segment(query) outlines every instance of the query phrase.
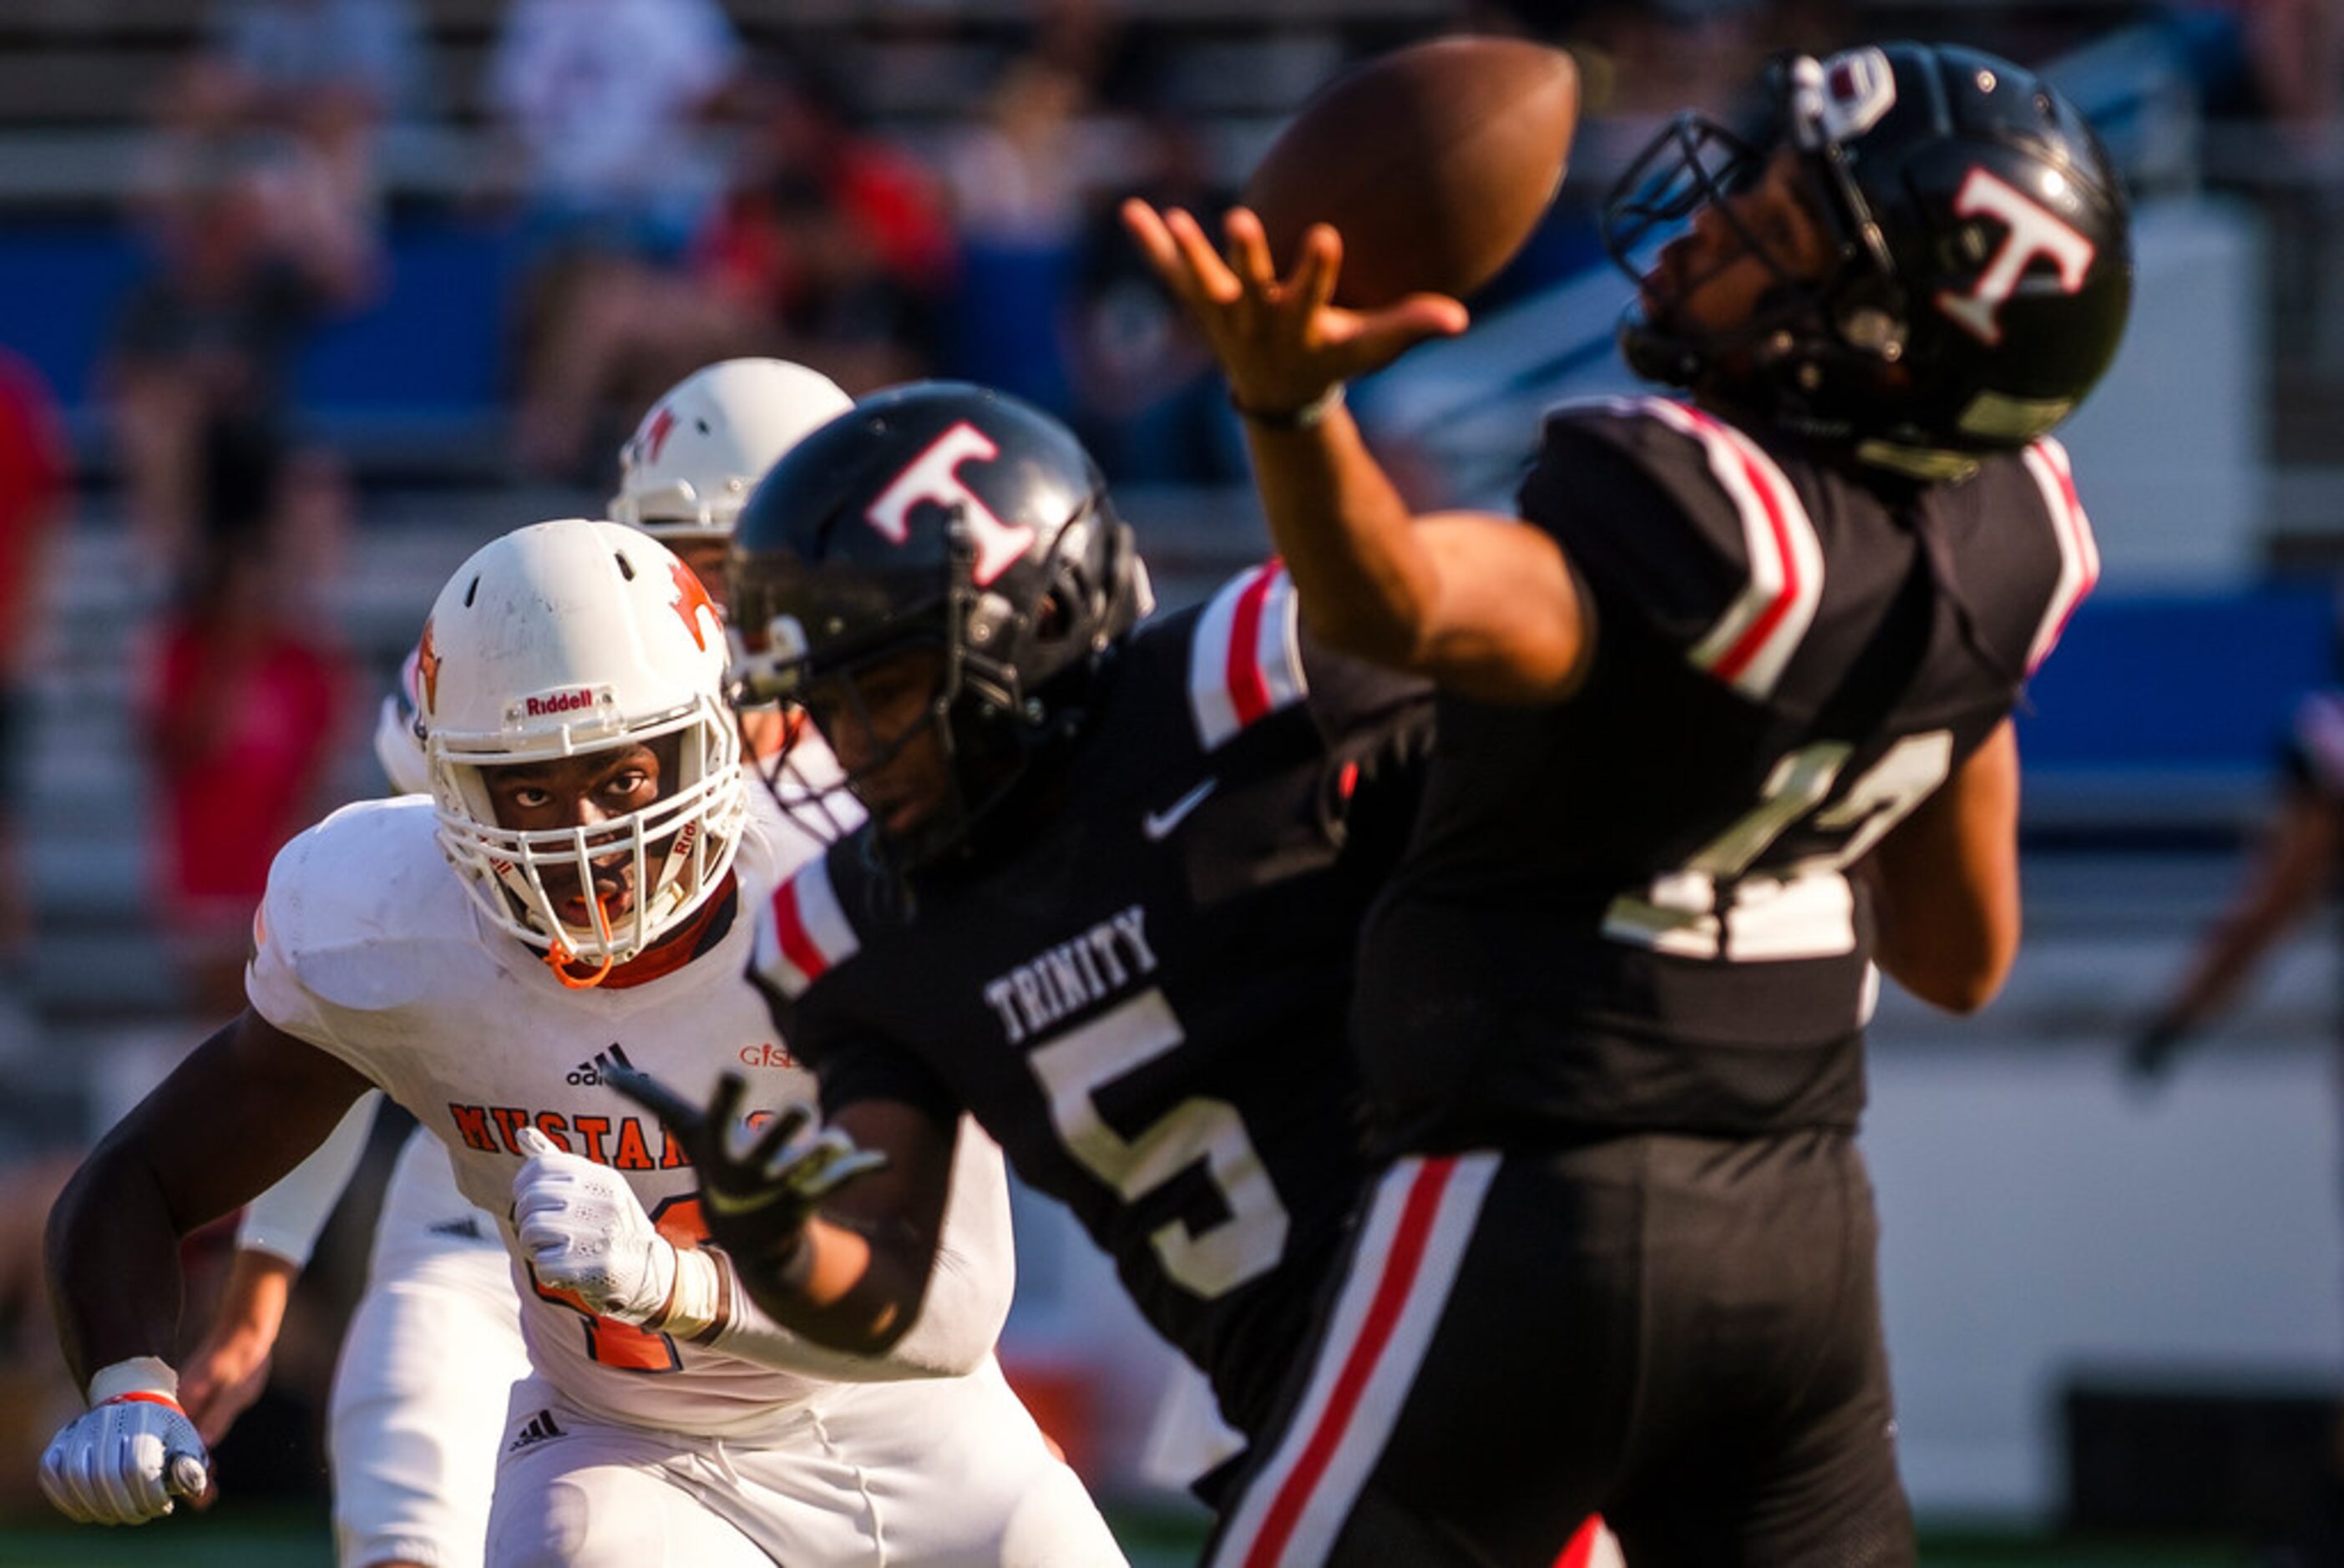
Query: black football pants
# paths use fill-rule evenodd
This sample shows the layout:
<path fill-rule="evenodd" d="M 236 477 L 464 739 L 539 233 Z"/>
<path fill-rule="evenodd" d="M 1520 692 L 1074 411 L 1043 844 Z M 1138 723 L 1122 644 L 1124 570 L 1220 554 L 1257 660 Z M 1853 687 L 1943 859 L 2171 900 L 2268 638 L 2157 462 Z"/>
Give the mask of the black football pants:
<path fill-rule="evenodd" d="M 1876 1228 L 1870 1182 L 1851 1138 L 1811 1130 L 1758 1139 L 1629 1135 L 1562 1149 L 1406 1159 L 1386 1172 L 1371 1193 L 1316 1342 L 1238 1486 L 1207 1559 L 1217 1568 L 1551 1567 L 1584 1517 L 1600 1512 L 1619 1537 L 1629 1568 L 1778 1564 L 1814 1568 L 1897 1568 L 1915 1562 L 1909 1510 L 1898 1476 L 1876 1281 Z"/>

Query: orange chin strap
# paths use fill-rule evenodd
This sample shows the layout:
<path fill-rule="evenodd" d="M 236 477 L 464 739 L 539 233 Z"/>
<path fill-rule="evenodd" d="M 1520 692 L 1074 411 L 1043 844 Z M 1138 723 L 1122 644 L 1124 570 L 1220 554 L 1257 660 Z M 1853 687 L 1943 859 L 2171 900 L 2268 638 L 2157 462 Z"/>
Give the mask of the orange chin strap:
<path fill-rule="evenodd" d="M 603 947 L 600 966 L 588 976 L 581 977 L 570 974 L 570 966 L 583 962 L 568 949 L 558 933 L 551 939 L 545 960 L 559 982 L 566 988 L 581 990 L 598 987 L 611 974 L 615 962 L 611 943 L 611 928 L 608 918 L 605 900 L 597 895 L 593 903 L 597 927 Z"/>

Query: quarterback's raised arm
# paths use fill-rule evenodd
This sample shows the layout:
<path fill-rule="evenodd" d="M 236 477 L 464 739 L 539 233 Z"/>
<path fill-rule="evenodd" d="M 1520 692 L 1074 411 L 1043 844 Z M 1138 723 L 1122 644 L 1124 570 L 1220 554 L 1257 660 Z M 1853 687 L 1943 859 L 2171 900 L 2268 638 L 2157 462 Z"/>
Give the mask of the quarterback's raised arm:
<path fill-rule="evenodd" d="M 1244 420 L 1267 520 L 1312 630 L 1333 648 L 1432 678 L 1448 688 L 1489 701 L 1541 702 L 1566 695 L 1580 673 L 1588 640 L 1578 590 L 1554 540 L 1494 513 L 1414 514 L 1367 446 L 1339 396 L 1345 380 L 1390 360 L 1420 339 L 1462 330 L 1465 311 L 1456 301 L 1421 295 L 1383 311 L 1356 312 L 1329 304 L 1341 258 L 1339 238 L 1323 227 L 1313 234 L 1289 278 L 1276 278 L 1259 219 L 1242 207 L 1228 215 L 1226 259 L 1190 214 L 1127 202 L 1124 220 L 1153 267 L 1211 341 Z"/>

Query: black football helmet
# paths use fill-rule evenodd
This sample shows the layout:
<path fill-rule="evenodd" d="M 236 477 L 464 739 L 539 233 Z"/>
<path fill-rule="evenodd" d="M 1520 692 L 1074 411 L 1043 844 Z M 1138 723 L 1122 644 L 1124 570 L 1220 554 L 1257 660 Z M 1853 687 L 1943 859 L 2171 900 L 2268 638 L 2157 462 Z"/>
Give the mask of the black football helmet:
<path fill-rule="evenodd" d="M 733 531 L 730 561 L 736 703 L 794 702 L 835 679 L 851 692 L 856 673 L 916 647 L 941 652 L 944 674 L 933 707 L 960 797 L 904 841 L 882 846 L 900 870 L 962 846 L 984 816 L 1015 788 L 1037 754 L 1077 729 L 1113 647 L 1152 607 L 1145 569 L 1089 455 L 1063 423 L 1017 400 L 969 383 L 916 382 L 867 398 L 787 452 L 753 492 Z"/>
<path fill-rule="evenodd" d="M 1611 255 L 1633 278 L 1637 247 L 1653 232 L 1713 202 L 1733 222 L 1725 198 L 1748 187 L 1782 148 L 1793 148 L 1840 247 L 1840 266 L 1823 284 L 1783 281 L 1745 325 L 1708 335 L 1647 319 L 1632 307 L 1621 336 L 1631 368 L 1817 439 L 1852 443 L 1860 455 L 1894 463 L 2017 449 L 2046 433 L 2078 404 L 2115 356 L 2132 292 L 2127 202 L 2108 157 L 2079 111 L 2039 76 L 2004 59 L 1965 47 L 1895 42 L 1816 58 L 1789 56 L 1767 68 L 1743 132 L 1695 114 L 1682 115 L 1632 163 L 1607 201 L 1602 226 Z M 1742 241 L 1763 258 L 1767 248 L 1745 229 Z"/>

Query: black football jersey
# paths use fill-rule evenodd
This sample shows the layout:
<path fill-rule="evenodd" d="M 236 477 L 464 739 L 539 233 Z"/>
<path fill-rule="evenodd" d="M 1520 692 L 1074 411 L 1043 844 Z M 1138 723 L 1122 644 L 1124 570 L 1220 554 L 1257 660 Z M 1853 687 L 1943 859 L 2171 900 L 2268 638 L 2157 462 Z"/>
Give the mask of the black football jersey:
<path fill-rule="evenodd" d="M 1152 623 L 1127 641 L 1046 814 L 1027 814 L 1016 845 L 916 878 L 906 903 L 873 868 L 863 836 L 844 841 L 779 889 L 763 926 L 756 968 L 789 1047 L 819 1074 L 826 1113 L 871 1098 L 912 1102 L 943 1118 L 972 1112 L 1029 1185 L 1066 1203 L 1106 1252 L 1147 1319 L 1210 1376 L 1224 1412 L 1242 1431 L 1256 1430 L 1305 1335 L 1312 1304 L 1364 1176 L 1357 1074 L 1344 1037 L 1359 930 L 1374 891 L 1397 862 L 1418 803 L 1432 701 L 1424 685 L 1324 653 L 1298 633 L 1291 582 L 1274 565 L 1242 574 L 1207 604 Z"/>
<path fill-rule="evenodd" d="M 1854 1125 L 1864 1099 L 1861 1036 L 1876 995 L 1868 895 L 1848 870 L 1994 731 L 2097 574 L 2097 556 L 2061 449 L 2047 440 L 1945 483 L 1862 474 L 1676 401 L 1652 398 L 1568 406 L 1551 416 L 1520 499 L 1522 516 L 1561 543 L 1592 615 L 1595 652 L 1574 695 L 1552 705 L 1503 707 L 1443 697 L 1420 833 L 1364 936 L 1357 1021 L 1379 1145 L 1422 1149 L 1632 1129 L 1735 1132 Z"/>

